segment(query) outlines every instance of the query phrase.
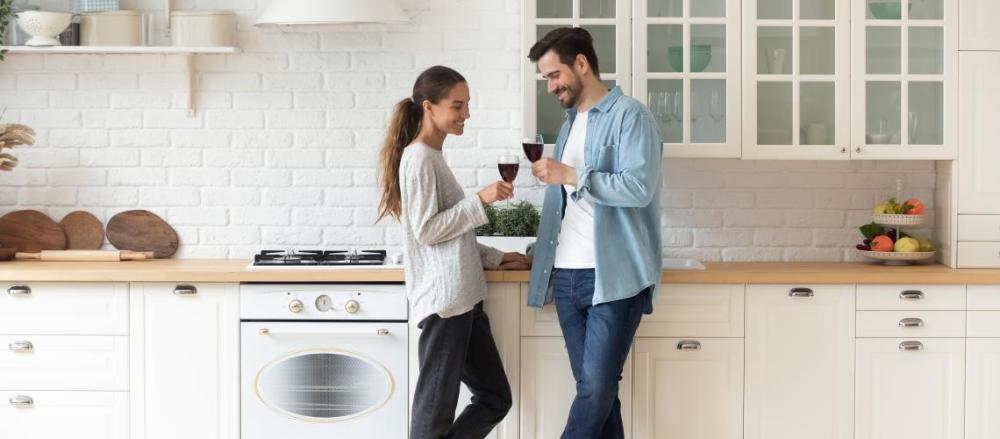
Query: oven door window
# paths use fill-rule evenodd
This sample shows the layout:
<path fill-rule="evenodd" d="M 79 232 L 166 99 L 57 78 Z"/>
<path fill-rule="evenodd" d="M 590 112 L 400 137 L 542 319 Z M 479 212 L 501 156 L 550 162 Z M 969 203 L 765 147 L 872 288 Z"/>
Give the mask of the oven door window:
<path fill-rule="evenodd" d="M 366 358 L 348 352 L 330 351 L 311 351 L 296 353 L 276 360 L 263 368 L 257 376 L 256 389 L 258 397 L 269 407 L 292 417 L 322 422 L 329 422 L 355 418 L 376 410 L 388 401 L 394 390 L 394 382 L 386 368 Z"/>

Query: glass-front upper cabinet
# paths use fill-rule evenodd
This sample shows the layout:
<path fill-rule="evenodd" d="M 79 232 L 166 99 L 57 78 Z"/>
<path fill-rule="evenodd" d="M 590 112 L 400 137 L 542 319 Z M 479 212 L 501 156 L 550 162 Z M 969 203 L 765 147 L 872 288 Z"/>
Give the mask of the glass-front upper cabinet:
<path fill-rule="evenodd" d="M 851 26 L 848 0 L 745 0 L 743 6 L 745 43 L 743 61 L 744 66 L 743 87 L 745 121 L 743 125 L 743 157 L 751 159 L 850 159 L 850 44 Z"/>
<path fill-rule="evenodd" d="M 740 0 L 636 0 L 634 4 L 633 32 L 635 45 L 633 58 L 635 98 L 645 102 L 657 123 L 664 145 L 664 155 L 670 157 L 740 157 L 740 47 Z"/>
<path fill-rule="evenodd" d="M 853 156 L 864 159 L 890 158 L 897 159 L 955 159 L 957 148 L 956 118 L 957 108 L 957 32 L 958 0 L 853 0 L 854 46 L 853 60 L 855 79 L 853 86 L 854 115 L 852 139 Z"/>
<path fill-rule="evenodd" d="M 594 38 L 601 78 L 608 87 L 621 86 L 625 94 L 632 95 L 631 66 L 631 39 L 630 28 L 631 2 L 616 0 L 524 0 L 523 43 L 524 85 L 530 89 L 524 91 L 524 135 L 531 138 L 535 134 L 541 134 L 546 144 L 553 144 L 565 119 L 565 111 L 554 95 L 548 93 L 546 81 L 542 79 L 535 64 L 526 58 L 532 45 L 549 31 L 561 27 L 582 27 L 588 30 Z"/>

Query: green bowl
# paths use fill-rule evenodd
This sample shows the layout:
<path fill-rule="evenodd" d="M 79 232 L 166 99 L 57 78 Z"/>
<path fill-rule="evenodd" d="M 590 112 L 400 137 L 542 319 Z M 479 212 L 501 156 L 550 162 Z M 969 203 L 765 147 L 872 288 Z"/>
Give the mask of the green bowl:
<path fill-rule="evenodd" d="M 701 72 L 705 70 L 711 61 L 711 45 L 693 45 L 691 57 L 691 72 Z M 676 72 L 681 72 L 683 68 L 683 46 L 672 46 L 668 48 L 668 60 L 672 69 Z"/>
<path fill-rule="evenodd" d="M 873 17 L 877 19 L 901 19 L 901 2 L 871 2 L 867 4 Z M 912 2 L 908 2 L 908 11 L 912 10 Z"/>

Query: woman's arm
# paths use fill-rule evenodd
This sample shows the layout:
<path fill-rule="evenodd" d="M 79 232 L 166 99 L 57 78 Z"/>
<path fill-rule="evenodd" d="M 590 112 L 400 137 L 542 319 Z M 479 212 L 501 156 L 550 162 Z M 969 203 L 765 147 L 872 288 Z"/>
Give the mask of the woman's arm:
<path fill-rule="evenodd" d="M 471 194 L 453 206 L 445 210 L 438 210 L 439 196 L 437 192 L 437 175 L 431 160 L 424 159 L 406 162 L 401 177 L 405 180 L 402 186 L 404 204 L 403 208 L 417 241 L 424 245 L 433 245 L 453 239 L 489 221 L 478 194 Z"/>

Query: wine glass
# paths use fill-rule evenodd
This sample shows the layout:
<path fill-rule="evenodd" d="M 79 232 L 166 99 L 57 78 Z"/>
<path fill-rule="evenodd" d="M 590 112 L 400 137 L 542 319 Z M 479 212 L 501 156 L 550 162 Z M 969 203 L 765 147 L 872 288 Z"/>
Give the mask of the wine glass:
<path fill-rule="evenodd" d="M 522 139 L 522 148 L 527 159 L 532 163 L 533 163 L 541 159 L 544 151 L 544 137 L 540 134 L 536 134 L 534 138 L 526 137 Z M 532 186 L 538 187 L 539 183 L 536 177 Z"/>
<path fill-rule="evenodd" d="M 674 96 L 670 112 L 672 113 L 673 119 L 679 123 L 683 123 L 683 111 L 682 107 L 683 103 L 683 99 L 682 94 L 680 90 L 674 92 Z"/>
<path fill-rule="evenodd" d="M 498 169 L 502 180 L 509 183 L 513 183 L 517 175 L 519 168 L 519 156 L 514 154 L 505 154 L 498 156 L 497 161 Z M 505 206 L 509 206 L 509 198 L 505 202 Z"/>
<path fill-rule="evenodd" d="M 722 120 L 725 114 L 724 107 L 721 95 L 718 90 L 713 90 L 711 94 L 710 105 L 710 117 L 717 123 L 721 123 Z"/>

